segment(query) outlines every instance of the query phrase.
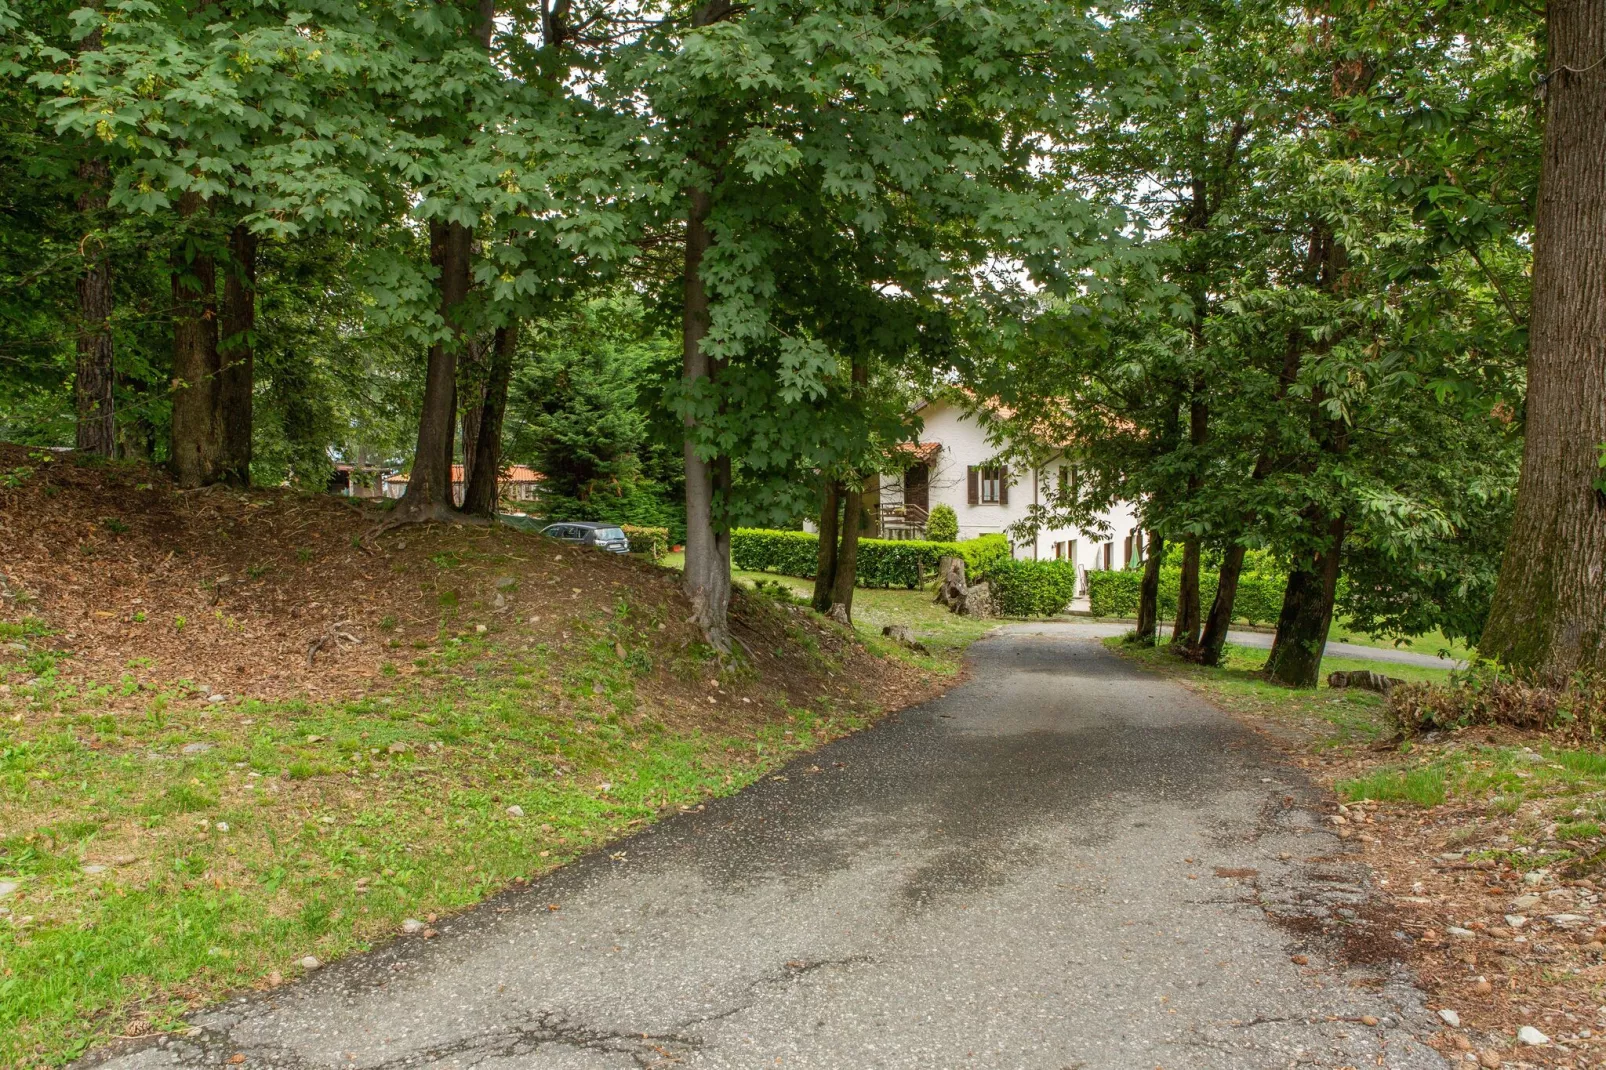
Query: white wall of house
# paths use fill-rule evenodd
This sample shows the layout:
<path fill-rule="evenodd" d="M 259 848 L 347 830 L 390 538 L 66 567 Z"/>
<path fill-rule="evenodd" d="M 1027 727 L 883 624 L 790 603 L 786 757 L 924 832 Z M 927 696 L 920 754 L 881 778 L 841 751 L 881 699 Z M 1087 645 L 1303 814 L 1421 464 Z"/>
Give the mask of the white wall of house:
<path fill-rule="evenodd" d="M 1072 459 L 1056 459 L 1037 471 L 1010 471 L 1007 502 L 969 502 L 967 470 L 984 464 L 998 452 L 988 442 L 985 432 L 968 413 L 954 404 L 931 402 L 918 412 L 924 422 L 920 443 L 938 442 L 942 447 L 932 468 L 928 493 L 930 507 L 947 503 L 957 515 L 961 540 L 991 533 L 1004 533 L 1013 524 L 1026 518 L 1034 501 L 1046 503 L 1059 477 L 1059 469 L 1072 463 Z M 1141 541 L 1133 539 L 1138 526 L 1131 505 L 1120 503 L 1100 516 L 1110 524 L 1111 535 L 1100 538 L 1073 528 L 1043 529 L 1034 540 L 1013 543 L 1014 557 L 1032 559 L 1073 558 L 1081 571 L 1106 567 L 1106 547 L 1108 543 L 1108 566 L 1118 569 L 1126 566 L 1127 547 Z M 882 478 L 881 501 L 884 506 L 904 501 L 902 476 L 889 475 Z"/>

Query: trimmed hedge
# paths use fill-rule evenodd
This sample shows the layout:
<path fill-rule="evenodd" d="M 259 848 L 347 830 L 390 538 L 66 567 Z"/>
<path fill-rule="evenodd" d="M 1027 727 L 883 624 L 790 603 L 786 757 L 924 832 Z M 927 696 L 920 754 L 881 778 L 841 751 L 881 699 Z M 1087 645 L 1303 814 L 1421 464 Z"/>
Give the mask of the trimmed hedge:
<path fill-rule="evenodd" d="M 1142 570 L 1105 571 L 1088 570 L 1087 581 L 1091 611 L 1095 616 L 1128 617 L 1137 615 L 1142 577 Z M 1274 622 L 1280 613 L 1287 576 L 1275 573 L 1246 573 L 1241 575 L 1234 603 L 1234 619 L 1256 624 Z M 1177 610 L 1181 573 L 1180 568 L 1163 567 L 1160 574 L 1159 615 L 1162 620 L 1174 618 Z M 1200 576 L 1201 611 L 1207 614 L 1218 584 L 1218 573 L 1204 570 Z"/>
<path fill-rule="evenodd" d="M 859 539 L 857 555 L 857 585 L 861 587 L 915 589 L 921 580 L 935 577 L 941 556 L 960 556 L 966 563 L 967 577 L 985 578 L 1001 562 L 1009 561 L 1010 549 L 1003 535 L 988 535 L 959 542 L 936 542 L 920 540 Z M 741 570 L 772 572 L 804 578 L 813 578 L 818 560 L 818 535 L 813 533 L 759 529 L 734 529 L 731 538 L 732 565 Z"/>
<path fill-rule="evenodd" d="M 625 524 L 620 526 L 629 540 L 630 552 L 646 555 L 655 562 L 660 560 L 668 553 L 669 539 L 669 529 L 665 527 L 648 527 Z"/>
<path fill-rule="evenodd" d="M 1054 615 L 1066 609 L 1077 593 L 1077 572 L 1074 563 L 1066 560 L 1010 560 L 997 563 L 986 577 L 998 612 L 1003 615 L 1017 617 Z"/>

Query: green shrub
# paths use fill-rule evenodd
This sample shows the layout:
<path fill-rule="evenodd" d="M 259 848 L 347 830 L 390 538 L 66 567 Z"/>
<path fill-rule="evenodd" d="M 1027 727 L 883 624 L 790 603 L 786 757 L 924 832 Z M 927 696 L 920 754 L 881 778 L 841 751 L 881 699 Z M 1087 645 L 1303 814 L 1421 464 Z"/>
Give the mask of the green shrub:
<path fill-rule="evenodd" d="M 1003 535 L 987 535 L 960 542 L 859 539 L 856 565 L 858 586 L 877 588 L 903 587 L 910 589 L 935 576 L 941 557 L 958 555 L 965 561 L 968 578 L 985 578 L 1000 562 L 1009 561 L 1009 544 Z M 764 571 L 812 579 L 818 562 L 818 536 L 814 533 L 757 529 L 736 529 L 732 532 L 731 547 L 733 567 L 750 571 Z"/>
<path fill-rule="evenodd" d="M 1096 616 L 1128 617 L 1136 615 L 1141 592 L 1142 570 L 1133 569 L 1120 571 L 1089 570 L 1087 576 L 1090 610 Z M 1287 576 L 1275 573 L 1246 573 L 1241 574 L 1234 602 L 1234 619 L 1259 624 L 1275 622 L 1281 608 Z M 1159 612 L 1161 619 L 1173 618 L 1176 614 L 1182 570 L 1168 566 L 1160 569 Z M 1207 613 L 1216 591 L 1219 576 L 1213 571 L 1203 571 L 1200 577 L 1201 612 Z"/>
<path fill-rule="evenodd" d="M 928 539 L 935 542 L 946 542 L 955 541 L 958 536 L 958 525 L 957 516 L 951 505 L 939 504 L 931 509 L 928 518 L 926 528 Z"/>
<path fill-rule="evenodd" d="M 668 553 L 669 539 L 669 529 L 665 527 L 647 527 L 625 524 L 620 526 L 630 542 L 630 552 L 646 555 L 655 562 L 660 560 Z"/>
<path fill-rule="evenodd" d="M 1076 595 L 1077 573 L 1073 562 L 1060 560 L 1009 560 L 995 563 L 987 577 L 997 610 L 1005 616 L 1050 616 L 1063 611 Z"/>

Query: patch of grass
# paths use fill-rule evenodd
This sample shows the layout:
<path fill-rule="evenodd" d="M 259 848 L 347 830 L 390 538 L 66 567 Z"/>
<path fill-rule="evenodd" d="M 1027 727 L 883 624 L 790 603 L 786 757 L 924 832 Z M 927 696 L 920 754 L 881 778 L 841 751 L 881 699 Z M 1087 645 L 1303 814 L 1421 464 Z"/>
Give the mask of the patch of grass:
<path fill-rule="evenodd" d="M 93 686 L 68 687 L 43 679 L 0 697 L 0 877 L 20 884 L 0 905 L 0 1066 L 59 1066 L 136 1018 L 163 1029 L 200 1003 L 261 983 L 271 971 L 293 976 L 305 954 L 329 961 L 394 933 L 402 919 L 469 906 L 513 880 L 549 870 L 664 813 L 738 790 L 792 756 L 862 725 L 865 717 L 827 703 L 770 713 L 736 735 L 667 728 L 645 710 L 634 688 L 649 667 L 642 638 L 659 623 L 621 603 L 561 659 L 545 647 L 492 646 L 488 636 L 461 637 L 439 657 L 460 660 L 458 675 L 443 673 L 426 689 L 413 679 L 347 703 L 245 701 L 226 718 L 180 693 L 137 691 L 113 718 Z"/>
<path fill-rule="evenodd" d="M 1341 797 L 1353 801 L 1365 799 L 1381 801 L 1402 801 L 1425 807 L 1437 806 L 1445 802 L 1446 788 L 1442 770 L 1430 767 L 1404 770 L 1381 770 L 1362 777 L 1340 782 L 1336 787 Z"/>
<path fill-rule="evenodd" d="M 1333 623 L 1329 633 L 1329 641 L 1342 642 L 1380 648 L 1406 650 L 1445 658 L 1447 662 L 1469 662 L 1473 652 L 1464 641 L 1450 639 L 1437 631 L 1418 636 L 1398 639 L 1374 636 L 1356 629 L 1346 620 L 1340 618 Z"/>

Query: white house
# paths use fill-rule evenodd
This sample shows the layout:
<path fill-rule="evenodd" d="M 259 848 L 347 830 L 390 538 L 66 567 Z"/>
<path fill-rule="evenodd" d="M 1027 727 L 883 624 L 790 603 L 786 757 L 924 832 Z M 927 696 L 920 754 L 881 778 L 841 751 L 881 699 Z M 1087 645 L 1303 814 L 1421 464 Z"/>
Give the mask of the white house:
<path fill-rule="evenodd" d="M 999 451 L 988 443 L 986 432 L 962 407 L 942 400 L 927 403 L 917 410 L 924 423 L 919 445 L 908 447 L 914 462 L 904 473 L 881 476 L 872 509 L 879 535 L 890 538 L 922 538 L 930 509 L 939 504 L 949 504 L 957 515 L 961 540 L 991 533 L 1007 533 L 1010 526 L 1026 518 L 1032 503 L 1046 504 L 1054 487 L 1075 478 L 1074 457 L 1059 455 L 1038 470 L 1016 471 L 987 464 Z M 1015 558 L 1074 560 L 1080 577 L 1089 569 L 1121 569 L 1143 556 L 1143 534 L 1130 506 L 1122 502 L 1101 516 L 1113 533 L 1108 537 L 1098 537 L 1072 528 L 1040 529 L 1035 538 L 1022 542 L 1011 538 Z"/>

